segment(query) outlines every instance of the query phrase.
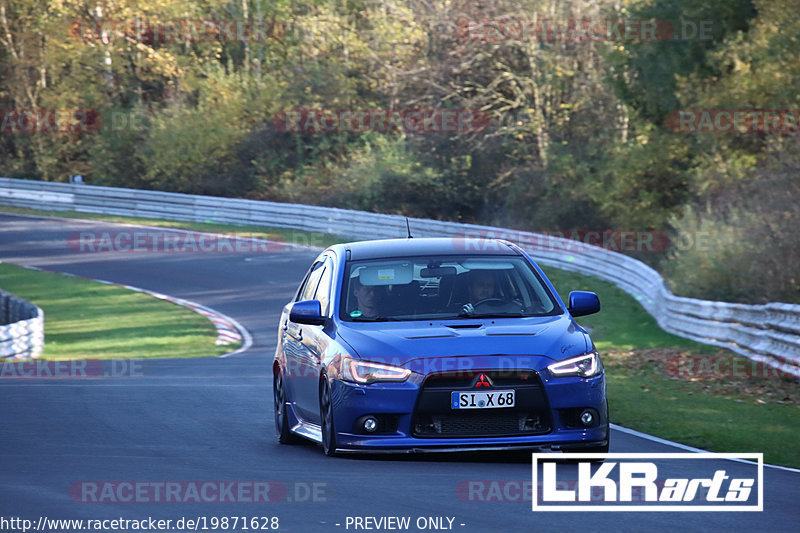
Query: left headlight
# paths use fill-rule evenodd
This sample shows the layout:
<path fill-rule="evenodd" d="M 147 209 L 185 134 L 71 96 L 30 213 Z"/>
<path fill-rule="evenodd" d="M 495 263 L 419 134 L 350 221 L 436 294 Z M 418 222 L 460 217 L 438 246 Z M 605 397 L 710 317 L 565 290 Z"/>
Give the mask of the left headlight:
<path fill-rule="evenodd" d="M 569 376 L 592 377 L 600 373 L 603 369 L 598 353 L 595 349 L 594 351 L 578 356 L 570 358 L 548 366 L 548 370 L 555 376 Z"/>
<path fill-rule="evenodd" d="M 410 370 L 389 365 L 358 360 L 348 357 L 343 361 L 342 368 L 342 379 L 361 384 L 368 384 L 378 382 L 401 382 L 406 380 L 410 375 Z"/>

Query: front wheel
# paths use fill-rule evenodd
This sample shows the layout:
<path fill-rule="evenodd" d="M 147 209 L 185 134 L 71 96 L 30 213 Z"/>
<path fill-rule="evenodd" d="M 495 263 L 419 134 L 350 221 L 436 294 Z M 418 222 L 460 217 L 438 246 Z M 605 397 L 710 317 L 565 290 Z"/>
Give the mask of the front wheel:
<path fill-rule="evenodd" d="M 327 456 L 334 456 L 336 453 L 336 438 L 332 403 L 331 396 L 331 390 L 327 378 L 323 377 L 320 386 L 320 402 L 321 428 L 323 452 Z"/>

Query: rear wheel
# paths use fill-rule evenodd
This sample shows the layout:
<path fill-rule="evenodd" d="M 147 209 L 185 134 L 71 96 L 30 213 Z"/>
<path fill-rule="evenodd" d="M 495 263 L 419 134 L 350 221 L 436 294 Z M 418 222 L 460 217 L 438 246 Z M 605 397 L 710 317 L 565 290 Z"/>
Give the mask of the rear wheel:
<path fill-rule="evenodd" d="M 286 408 L 287 401 L 283 377 L 280 370 L 274 378 L 274 385 L 273 389 L 274 395 L 275 421 L 279 444 L 290 444 L 298 442 L 299 438 L 290 432 Z"/>
<path fill-rule="evenodd" d="M 330 386 L 327 379 L 324 376 L 320 385 L 320 402 L 321 428 L 323 452 L 328 456 L 334 456 L 336 453 L 336 439 Z"/>

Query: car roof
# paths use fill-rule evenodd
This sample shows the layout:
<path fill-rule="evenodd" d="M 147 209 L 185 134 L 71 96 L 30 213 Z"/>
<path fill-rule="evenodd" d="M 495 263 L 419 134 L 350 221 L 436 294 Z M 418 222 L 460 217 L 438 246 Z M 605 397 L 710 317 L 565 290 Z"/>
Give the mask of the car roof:
<path fill-rule="evenodd" d="M 414 238 L 374 240 L 355 242 L 338 245 L 335 247 L 348 251 L 350 260 L 376 259 L 380 258 L 434 255 L 519 255 L 517 251 L 506 241 L 494 239 L 452 237 L 454 238 Z"/>

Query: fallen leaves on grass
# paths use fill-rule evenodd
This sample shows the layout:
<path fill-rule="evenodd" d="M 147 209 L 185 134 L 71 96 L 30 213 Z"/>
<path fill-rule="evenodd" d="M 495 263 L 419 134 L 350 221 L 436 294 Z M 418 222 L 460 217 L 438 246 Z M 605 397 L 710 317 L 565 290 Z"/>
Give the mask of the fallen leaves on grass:
<path fill-rule="evenodd" d="M 602 354 L 604 364 L 610 373 L 618 371 L 640 378 L 646 378 L 639 387 L 645 392 L 651 390 L 654 379 L 664 379 L 686 383 L 685 394 L 703 393 L 729 398 L 739 402 L 749 401 L 759 404 L 773 403 L 787 405 L 800 406 L 800 379 L 785 375 L 726 350 L 720 350 L 710 355 L 699 355 L 675 348 L 652 348 L 623 351 L 609 351 Z"/>

